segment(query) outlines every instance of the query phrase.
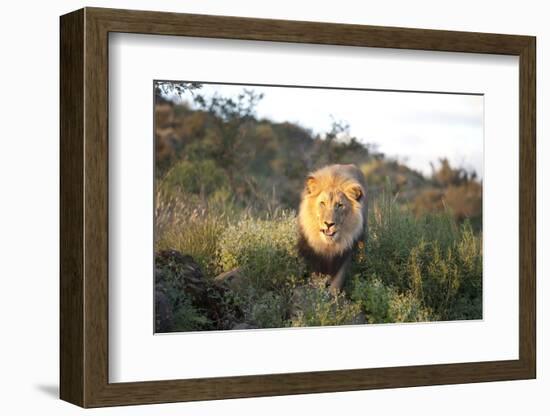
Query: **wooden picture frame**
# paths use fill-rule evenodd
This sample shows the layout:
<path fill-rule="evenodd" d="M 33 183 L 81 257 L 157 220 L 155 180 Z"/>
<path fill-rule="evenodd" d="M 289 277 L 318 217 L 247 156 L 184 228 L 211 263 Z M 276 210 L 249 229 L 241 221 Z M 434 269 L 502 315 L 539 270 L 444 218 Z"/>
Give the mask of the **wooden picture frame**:
<path fill-rule="evenodd" d="M 536 41 L 534 37 L 522 36 L 275 20 L 92 8 L 86 8 L 62 16 L 60 21 L 61 107 L 61 158 L 60 335 L 60 395 L 62 399 L 83 407 L 91 407 L 344 391 L 369 389 L 526 379 L 536 378 L 536 298 L 535 294 L 536 236 L 535 62 Z M 122 383 L 108 383 L 108 113 L 108 36 L 111 32 L 287 42 L 511 55 L 519 56 L 520 183 L 519 352 L 519 360 L 514 360 L 297 373 Z"/>

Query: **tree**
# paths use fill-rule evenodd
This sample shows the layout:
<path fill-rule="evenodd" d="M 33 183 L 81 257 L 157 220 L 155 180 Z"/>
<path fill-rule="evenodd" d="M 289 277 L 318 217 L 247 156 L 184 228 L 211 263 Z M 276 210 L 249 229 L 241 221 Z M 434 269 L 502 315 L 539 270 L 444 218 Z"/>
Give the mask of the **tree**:
<path fill-rule="evenodd" d="M 349 124 L 343 121 L 338 121 L 333 119 L 330 131 L 326 133 L 324 139 L 319 141 L 318 153 L 315 158 L 318 166 L 322 165 L 338 163 L 363 163 L 367 161 L 371 158 L 371 145 L 360 143 L 357 138 L 351 135 Z"/>
<path fill-rule="evenodd" d="M 183 95 L 188 91 L 192 93 L 196 90 L 202 88 L 202 84 L 197 82 L 167 81 L 154 81 L 154 87 L 155 99 L 157 103 L 160 101 L 182 101 Z"/>
<path fill-rule="evenodd" d="M 219 165 L 223 167 L 226 172 L 232 188 L 237 189 L 244 183 L 239 183 L 236 173 L 248 162 L 246 156 L 249 150 L 246 141 L 247 128 L 256 121 L 255 114 L 255 109 L 259 101 L 263 98 L 263 94 L 257 94 L 252 90 L 245 89 L 236 99 L 223 97 L 216 94 L 206 99 L 203 95 L 197 94 L 194 100 L 200 110 L 208 112 L 219 136 L 216 149 L 210 149 Z"/>

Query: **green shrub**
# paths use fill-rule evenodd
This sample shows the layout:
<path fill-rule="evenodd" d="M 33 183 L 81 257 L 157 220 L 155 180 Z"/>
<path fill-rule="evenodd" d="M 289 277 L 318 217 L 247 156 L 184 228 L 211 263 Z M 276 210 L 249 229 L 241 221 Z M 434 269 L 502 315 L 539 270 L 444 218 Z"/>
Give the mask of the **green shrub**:
<path fill-rule="evenodd" d="M 408 209 L 398 206 L 386 193 L 374 204 L 369 221 L 369 237 L 364 252 L 357 256 L 353 268 L 356 278 L 351 289 L 351 298 L 360 303 L 369 322 L 392 322 L 428 320 L 480 319 L 482 311 L 481 304 L 482 263 L 481 238 L 475 235 L 468 221 L 458 227 L 449 211 L 416 217 Z"/>
<path fill-rule="evenodd" d="M 155 331 L 160 332 L 167 332 L 213 329 L 214 324 L 209 317 L 213 311 L 204 309 L 204 302 L 201 308 L 201 300 L 205 298 L 210 290 L 199 266 L 191 257 L 172 250 L 168 250 L 155 253 Z"/>
<path fill-rule="evenodd" d="M 217 256 L 220 269 L 226 271 L 239 267 L 245 283 L 256 290 L 262 292 L 275 290 L 280 292 L 289 287 L 293 287 L 304 278 L 306 269 L 303 259 L 299 256 L 296 245 L 298 236 L 295 216 L 291 213 L 282 213 L 269 219 L 243 218 L 235 224 L 228 225 L 221 235 L 218 246 Z"/>
<path fill-rule="evenodd" d="M 417 298 L 411 291 L 401 294 L 391 287 L 384 285 L 382 281 L 375 277 L 368 279 L 363 279 L 358 276 L 355 276 L 351 293 L 351 299 L 359 305 L 364 313 L 366 321 L 371 324 L 380 323 L 415 322 L 429 321 L 433 318 L 429 310 L 424 307 L 421 299 Z"/>
<path fill-rule="evenodd" d="M 178 304 L 178 306 L 174 314 L 174 329 L 177 331 L 190 331 L 210 329 L 213 324 L 203 312 L 196 309 L 189 298 L 183 297 Z"/>
<path fill-rule="evenodd" d="M 410 279 L 410 288 L 417 298 L 422 299 L 423 303 L 431 308 L 440 320 L 463 319 L 467 317 L 474 317 L 481 318 L 481 277 L 482 273 L 481 246 L 479 239 L 475 237 L 469 224 L 465 223 L 461 228 L 456 240 L 443 251 L 438 241 L 428 242 L 422 241 L 412 250 L 409 259 L 408 267 Z"/>
<path fill-rule="evenodd" d="M 389 321 L 389 304 L 392 293 L 388 286 L 384 285 L 381 280 L 375 277 L 371 278 L 362 278 L 357 274 L 354 278 L 350 295 L 351 299 L 359 305 L 365 314 L 365 317 L 368 323 L 384 323 Z"/>
<path fill-rule="evenodd" d="M 364 318 L 362 314 L 360 305 L 347 299 L 344 293 L 334 294 L 322 285 L 311 285 L 298 288 L 293 299 L 295 311 L 291 319 L 291 325 L 295 327 L 346 325 L 364 323 Z"/>
<path fill-rule="evenodd" d="M 226 175 L 223 169 L 219 167 L 213 160 L 202 160 L 200 161 L 181 161 L 174 165 L 166 174 L 159 185 L 165 192 L 178 192 L 186 194 L 194 194 L 209 195 L 221 188 L 227 187 L 228 183 Z"/>
<path fill-rule="evenodd" d="M 157 237 L 156 250 L 173 249 L 185 254 L 189 255 L 198 262 L 207 276 L 213 276 L 217 270 L 216 256 L 215 255 L 218 245 L 219 238 L 227 224 L 226 220 L 215 215 L 204 213 L 196 213 L 186 218 L 182 223 L 174 223 L 171 227 L 167 227 L 166 231 Z"/>
<path fill-rule="evenodd" d="M 401 290 L 407 290 L 409 281 L 409 271 L 406 266 L 412 250 L 424 240 L 429 241 L 437 241 L 442 249 L 446 250 L 457 239 L 457 227 L 452 217 L 448 212 L 439 214 L 429 214 L 418 218 L 414 216 L 410 210 L 395 203 L 390 194 L 385 192 L 380 199 L 376 201 L 371 208 L 371 214 L 369 220 L 369 233 L 365 256 L 360 256 L 363 260 L 359 268 L 362 275 L 370 276 L 374 273 L 385 285 L 395 286 Z"/>
<path fill-rule="evenodd" d="M 288 326 L 287 319 L 288 302 L 283 295 L 277 294 L 273 292 L 266 292 L 252 303 L 249 314 L 249 321 L 261 328 L 279 328 Z"/>
<path fill-rule="evenodd" d="M 402 322 L 423 322 L 436 320 L 429 309 L 425 308 L 422 304 L 422 301 L 409 292 L 402 294 L 396 292 L 392 292 L 392 295 L 389 300 L 388 317 L 387 322 L 399 323 Z"/>

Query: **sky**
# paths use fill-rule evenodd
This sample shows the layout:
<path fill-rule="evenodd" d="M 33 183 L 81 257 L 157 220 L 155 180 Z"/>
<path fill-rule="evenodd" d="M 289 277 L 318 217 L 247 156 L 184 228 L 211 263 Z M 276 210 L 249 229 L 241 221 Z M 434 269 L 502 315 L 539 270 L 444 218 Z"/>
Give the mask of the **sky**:
<path fill-rule="evenodd" d="M 379 151 L 429 176 L 432 172 L 430 163 L 436 163 L 442 157 L 448 158 L 453 166 L 462 167 L 483 177 L 483 129 L 484 107 L 483 96 L 473 95 L 331 89 L 204 84 L 199 93 L 208 98 L 216 93 L 224 97 L 235 97 L 246 88 L 265 95 L 255 108 L 258 118 L 266 118 L 276 122 L 292 122 L 321 135 L 331 130 L 332 121 L 342 121 L 349 126 L 349 134 L 364 143 L 376 144 Z"/>

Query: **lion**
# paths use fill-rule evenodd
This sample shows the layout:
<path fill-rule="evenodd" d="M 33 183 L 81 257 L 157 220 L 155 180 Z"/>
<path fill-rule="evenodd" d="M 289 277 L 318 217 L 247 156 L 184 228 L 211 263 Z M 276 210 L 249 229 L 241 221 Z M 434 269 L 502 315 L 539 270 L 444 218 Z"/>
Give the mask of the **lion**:
<path fill-rule="evenodd" d="M 367 215 L 368 209 L 366 180 L 361 170 L 354 165 L 345 165 L 335 164 L 326 166 L 312 173 L 307 177 L 299 209 L 298 220 L 299 237 L 298 244 L 298 251 L 303 256 L 314 272 L 330 275 L 329 285 L 332 292 L 340 292 L 345 282 L 346 272 L 350 262 L 352 254 L 359 242 L 367 236 Z"/>

